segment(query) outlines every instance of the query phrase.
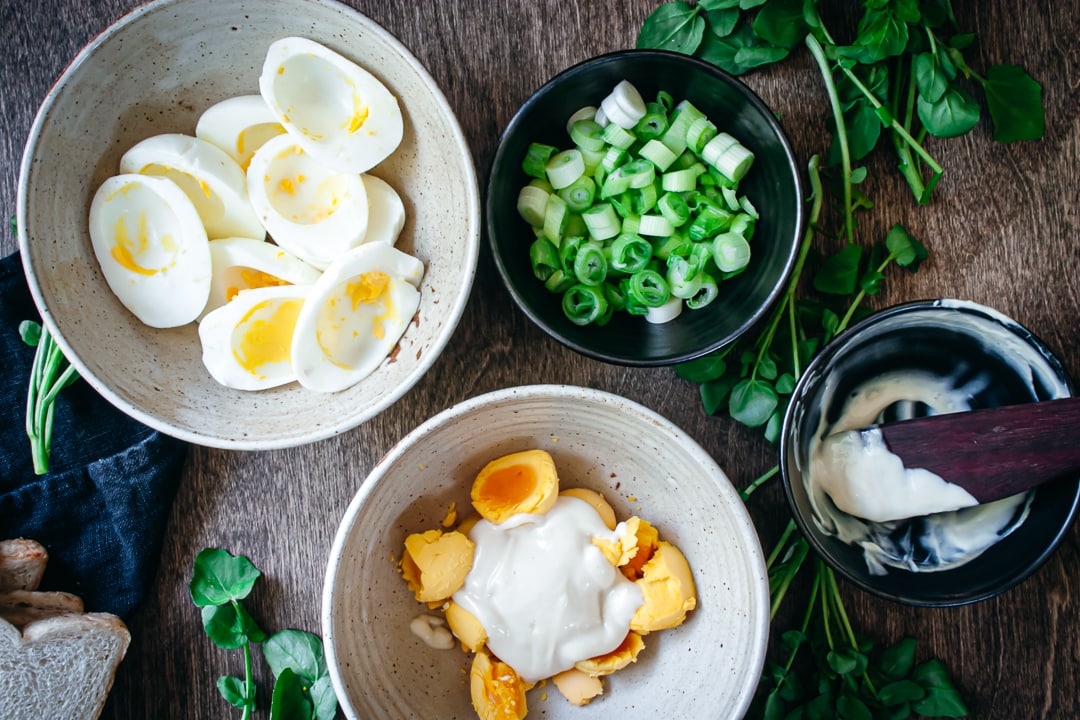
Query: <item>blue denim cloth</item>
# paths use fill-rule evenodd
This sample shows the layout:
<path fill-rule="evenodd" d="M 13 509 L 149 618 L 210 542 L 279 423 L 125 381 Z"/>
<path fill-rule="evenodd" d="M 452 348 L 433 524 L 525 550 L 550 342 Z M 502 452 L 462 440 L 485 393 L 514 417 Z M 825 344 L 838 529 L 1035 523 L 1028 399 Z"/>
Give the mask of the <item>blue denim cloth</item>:
<path fill-rule="evenodd" d="M 34 351 L 19 338 L 18 327 L 22 320 L 41 321 L 28 290 L 18 252 L 0 260 L 0 365 L 5 371 L 0 382 L 0 401 L 7 410 L 0 415 L 0 538 L 32 537 L 46 547 L 50 556 L 41 588 L 67 591 L 81 596 L 88 611 L 108 611 L 125 618 L 139 605 L 153 581 L 159 561 L 164 530 L 181 471 L 187 445 L 138 423 L 105 401 L 82 380 L 61 391 L 56 403 L 49 473 L 35 476 L 25 425 L 26 396 Z"/>

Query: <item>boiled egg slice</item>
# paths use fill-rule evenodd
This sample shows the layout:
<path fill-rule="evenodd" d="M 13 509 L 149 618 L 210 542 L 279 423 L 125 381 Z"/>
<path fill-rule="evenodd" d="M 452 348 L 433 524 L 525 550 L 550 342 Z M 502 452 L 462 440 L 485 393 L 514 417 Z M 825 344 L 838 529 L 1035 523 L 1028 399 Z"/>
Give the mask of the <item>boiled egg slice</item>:
<path fill-rule="evenodd" d="M 280 247 L 264 241 L 247 238 L 223 238 L 210 241 L 212 280 L 209 298 L 203 314 L 209 313 L 233 299 L 239 292 L 260 287 L 287 285 L 309 285 L 318 280 L 321 272 Z"/>
<path fill-rule="evenodd" d="M 314 286 L 296 324 L 292 348 L 292 359 L 297 378 L 304 387 L 321 392 L 336 392 L 352 386 L 374 371 L 393 350 L 419 306 L 420 293 L 417 288 L 423 273 L 423 265 L 420 260 L 385 244 L 364 244 L 354 249 L 328 267 Z"/>
<path fill-rule="evenodd" d="M 251 158 L 259 147 L 271 138 L 285 133 L 285 129 L 277 120 L 274 114 L 260 95 L 243 95 L 229 98 L 218 103 L 205 110 L 197 122 L 195 133 L 196 137 L 212 144 L 226 152 L 245 171 Z"/>
<path fill-rule="evenodd" d="M 199 324 L 198 332 L 202 347 L 202 359 L 211 376 L 222 385 L 239 390 L 260 390 L 274 387 L 296 380 L 290 358 L 291 346 L 297 318 L 312 286 L 308 285 L 288 285 L 257 288 L 241 292 L 227 304 L 207 314 Z"/>
<path fill-rule="evenodd" d="M 379 243 L 394 245 L 405 223 L 405 208 L 400 196 L 388 183 L 370 174 L 363 174 L 362 178 L 368 201 L 368 224 L 363 243 Z"/>
<path fill-rule="evenodd" d="M 265 231 L 247 198 L 244 173 L 236 162 L 218 147 L 198 138 L 181 134 L 163 134 L 145 139 L 128 150 L 120 160 L 120 172 L 165 177 L 177 184 L 185 193 L 197 209 L 209 239 L 237 236 L 261 239 L 265 237 Z"/>
<path fill-rule="evenodd" d="M 320 44 L 304 38 L 288 37 L 276 41 L 269 47 L 259 80 L 260 93 L 279 121 L 303 148 L 324 163 L 341 172 L 362 173 L 377 165 L 397 148 L 403 136 L 403 119 L 396 97 L 376 78 L 360 66 Z"/>
<path fill-rule="evenodd" d="M 303 260 L 321 269 L 326 268 L 334 260 L 363 241 L 368 227 L 368 203 L 364 182 L 358 174 L 342 173 L 328 167 L 309 154 L 288 134 L 267 141 L 253 156 L 247 172 L 247 185 L 252 204 L 259 218 L 275 242 Z"/>
<path fill-rule="evenodd" d="M 195 207 L 183 191 L 172 181 L 162 178 L 132 174 L 124 174 L 108 178 L 95 193 L 89 212 L 89 228 L 93 249 L 107 283 L 123 305 L 145 324 L 157 328 L 176 327 L 195 320 L 206 305 L 211 285 L 211 259 L 206 233 Z"/>

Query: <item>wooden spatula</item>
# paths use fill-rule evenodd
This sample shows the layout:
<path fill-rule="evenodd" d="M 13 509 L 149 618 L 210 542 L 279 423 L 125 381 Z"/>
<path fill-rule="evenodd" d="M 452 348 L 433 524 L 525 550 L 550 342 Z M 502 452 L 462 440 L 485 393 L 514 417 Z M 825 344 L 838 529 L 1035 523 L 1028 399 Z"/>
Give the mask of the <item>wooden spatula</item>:
<path fill-rule="evenodd" d="M 962 487 L 982 504 L 1022 492 L 1052 480 L 1080 475 L 1080 397 L 1054 400 L 932 416 L 883 424 L 857 432 L 880 431 L 890 451 L 901 458 L 906 468 L 925 468 L 946 480 Z"/>

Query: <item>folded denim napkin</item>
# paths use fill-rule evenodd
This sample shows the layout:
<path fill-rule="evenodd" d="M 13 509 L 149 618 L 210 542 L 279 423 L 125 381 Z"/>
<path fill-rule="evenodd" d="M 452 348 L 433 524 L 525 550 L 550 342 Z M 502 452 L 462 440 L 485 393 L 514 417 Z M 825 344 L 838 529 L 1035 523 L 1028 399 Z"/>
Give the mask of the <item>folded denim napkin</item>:
<path fill-rule="evenodd" d="M 26 395 L 35 349 L 24 344 L 17 330 L 23 320 L 41 321 L 27 286 L 18 252 L 0 260 L 0 367 L 7 368 L 0 382 L 0 400 L 7 409 L 0 417 L 0 539 L 22 537 L 38 540 L 50 552 L 42 588 L 71 592 L 82 597 L 87 610 L 111 612 L 125 618 L 138 606 L 152 583 L 159 562 L 163 532 L 180 475 L 187 445 L 138 423 L 108 403 L 81 380 L 60 392 L 55 408 L 49 473 L 35 476 L 25 425 Z"/>

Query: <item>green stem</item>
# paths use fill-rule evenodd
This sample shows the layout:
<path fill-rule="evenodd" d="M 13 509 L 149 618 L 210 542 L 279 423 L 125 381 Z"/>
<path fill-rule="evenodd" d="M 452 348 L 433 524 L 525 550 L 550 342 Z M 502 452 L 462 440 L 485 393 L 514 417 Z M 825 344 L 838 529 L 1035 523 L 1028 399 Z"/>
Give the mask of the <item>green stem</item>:
<path fill-rule="evenodd" d="M 243 644 L 243 651 L 245 671 L 245 702 L 242 716 L 242 720 L 247 720 L 251 716 L 254 705 L 252 657 L 250 643 Z"/>
<path fill-rule="evenodd" d="M 780 555 L 791 536 L 795 531 L 797 526 L 792 518 L 786 527 L 779 540 L 778 540 L 766 562 L 766 568 L 771 569 L 773 565 Z"/>
<path fill-rule="evenodd" d="M 784 598 L 789 587 L 801 568 L 809 552 L 809 544 L 801 535 L 792 547 L 791 559 L 797 559 L 786 571 L 784 577 L 773 593 L 770 610 L 770 621 L 774 618 Z"/>
<path fill-rule="evenodd" d="M 837 326 L 835 334 L 839 334 L 848 326 L 859 306 L 866 296 L 865 290 L 860 289 Z M 891 253 L 877 268 L 877 273 L 883 273 L 889 264 L 896 258 Z"/>
<path fill-rule="evenodd" d="M 762 485 L 770 479 L 778 474 L 779 470 L 779 466 L 775 466 L 757 478 L 747 487 L 739 492 L 742 501 L 746 502 L 753 493 Z"/>
<path fill-rule="evenodd" d="M 848 244 L 854 244 L 854 220 L 852 203 L 851 160 L 850 151 L 842 107 L 829 64 L 817 39 L 811 34 L 806 34 L 805 43 L 818 65 L 827 90 L 836 128 L 838 145 L 840 149 L 845 218 L 844 225 Z"/>

